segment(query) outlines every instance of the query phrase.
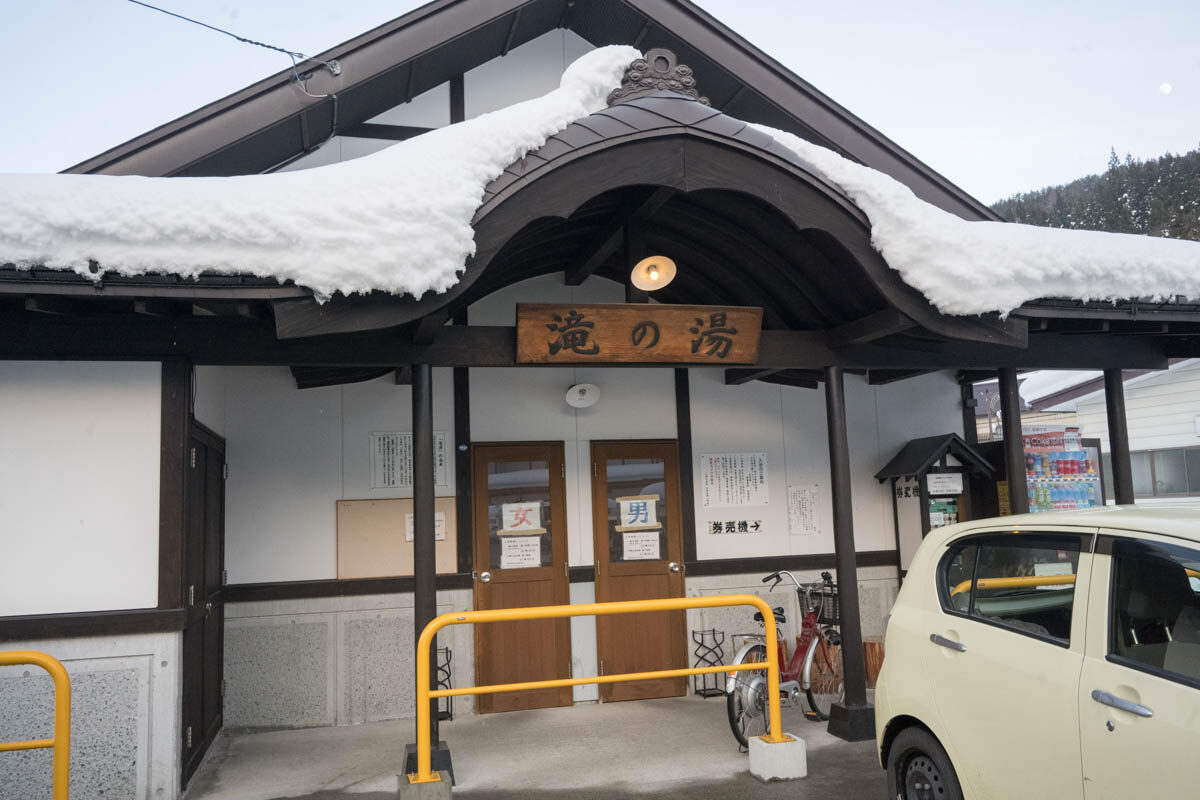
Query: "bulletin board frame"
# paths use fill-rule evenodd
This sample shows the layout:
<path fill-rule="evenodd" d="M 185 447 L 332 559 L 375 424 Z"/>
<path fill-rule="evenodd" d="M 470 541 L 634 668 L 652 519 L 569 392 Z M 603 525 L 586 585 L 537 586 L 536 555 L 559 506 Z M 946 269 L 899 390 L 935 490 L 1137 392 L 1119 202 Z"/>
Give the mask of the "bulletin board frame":
<path fill-rule="evenodd" d="M 414 571 L 413 542 L 405 540 L 405 515 L 413 512 L 413 498 L 341 500 L 336 502 L 337 552 L 337 579 L 389 577 L 411 577 Z M 436 572 L 440 575 L 457 573 L 457 532 L 456 497 L 435 497 L 434 512 L 445 515 L 445 538 L 435 542 Z"/>

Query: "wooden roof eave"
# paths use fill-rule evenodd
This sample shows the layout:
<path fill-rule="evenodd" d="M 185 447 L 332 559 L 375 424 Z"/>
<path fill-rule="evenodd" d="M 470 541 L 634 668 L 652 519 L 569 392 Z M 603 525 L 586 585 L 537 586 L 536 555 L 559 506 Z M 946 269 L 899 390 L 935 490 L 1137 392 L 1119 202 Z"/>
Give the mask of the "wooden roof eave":
<path fill-rule="evenodd" d="M 966 218 L 1000 219 L 995 213 L 688 0 L 591 0 L 585 5 L 569 0 L 434 0 L 420 8 L 325 51 L 303 66 L 313 73 L 306 86 L 312 94 L 339 93 L 338 130 L 358 124 L 403 101 L 555 28 L 568 28 L 596 45 L 627 44 L 641 48 L 665 39 L 680 50 L 681 59 L 694 67 L 699 84 L 729 87 L 721 101 L 736 102 L 749 118 L 765 122 L 785 121 L 782 126 L 900 179 L 925 200 Z M 162 175 L 244 174 L 268 169 L 310 150 L 335 132 L 332 101 L 307 96 L 294 85 L 292 70 L 286 69 L 65 170 L 74 173 Z M 343 71 L 336 77 L 314 64 L 336 60 Z"/>

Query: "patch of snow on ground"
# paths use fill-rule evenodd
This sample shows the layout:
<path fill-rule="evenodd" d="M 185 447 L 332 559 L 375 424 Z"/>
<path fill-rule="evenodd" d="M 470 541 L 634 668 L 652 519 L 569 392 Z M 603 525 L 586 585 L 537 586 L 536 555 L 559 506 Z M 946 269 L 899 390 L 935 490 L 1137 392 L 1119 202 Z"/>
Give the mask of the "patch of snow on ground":
<path fill-rule="evenodd" d="M 564 72 L 559 88 L 544 96 L 430 132 L 356 160 L 295 172 L 230 177 L 154 178 L 132 176 L 0 174 L 0 263 L 68 269 L 95 279 L 88 261 L 124 275 L 165 272 L 191 277 L 208 270 L 293 280 L 322 296 L 379 290 L 418 297 L 428 291 L 443 292 L 454 284 L 475 247 L 471 219 L 482 200 L 484 188 L 506 168 L 572 122 L 605 107 L 607 94 L 620 84 L 626 67 L 642 55 L 632 47 L 610 46 L 587 52 Z"/>
<path fill-rule="evenodd" d="M 943 314 L 968 315 L 997 311 L 1006 314 L 1025 302 L 1044 297 L 1066 297 L 1087 300 L 1112 300 L 1139 297 L 1169 298 L 1175 295 L 1200 296 L 1200 242 L 1127 234 L 1036 227 L 1022 224 L 964 220 L 917 198 L 907 186 L 880 172 L 858 164 L 789 133 L 759 125 L 753 125 L 795 153 L 807 168 L 842 189 L 870 219 L 873 245 L 907 283 L 921 291 Z"/>

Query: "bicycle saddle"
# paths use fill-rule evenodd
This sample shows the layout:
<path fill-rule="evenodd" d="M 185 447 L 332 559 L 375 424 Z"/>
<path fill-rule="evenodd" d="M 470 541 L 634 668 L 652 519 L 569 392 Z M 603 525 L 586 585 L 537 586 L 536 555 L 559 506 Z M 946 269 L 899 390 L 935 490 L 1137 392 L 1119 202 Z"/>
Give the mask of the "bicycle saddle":
<path fill-rule="evenodd" d="M 771 610 L 773 610 L 775 618 L 777 624 L 782 624 L 786 623 L 786 619 L 783 607 L 776 607 Z M 763 616 L 761 612 L 755 612 L 753 619 L 757 622 L 763 622 Z"/>

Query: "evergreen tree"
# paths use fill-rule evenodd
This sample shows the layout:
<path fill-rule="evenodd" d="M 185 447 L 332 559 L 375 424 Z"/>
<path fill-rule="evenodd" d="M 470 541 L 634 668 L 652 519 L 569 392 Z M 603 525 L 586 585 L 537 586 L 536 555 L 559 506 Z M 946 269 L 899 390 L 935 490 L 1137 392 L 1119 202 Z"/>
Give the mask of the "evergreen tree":
<path fill-rule="evenodd" d="M 1127 154 L 1122 162 L 1113 146 L 1105 173 L 1083 177 L 1070 183 L 1016 195 L 996 203 L 992 209 L 1009 221 L 1048 227 L 1091 229 L 1200 240 L 1200 149 L 1178 156 L 1169 153 L 1157 159 L 1140 161 Z"/>

